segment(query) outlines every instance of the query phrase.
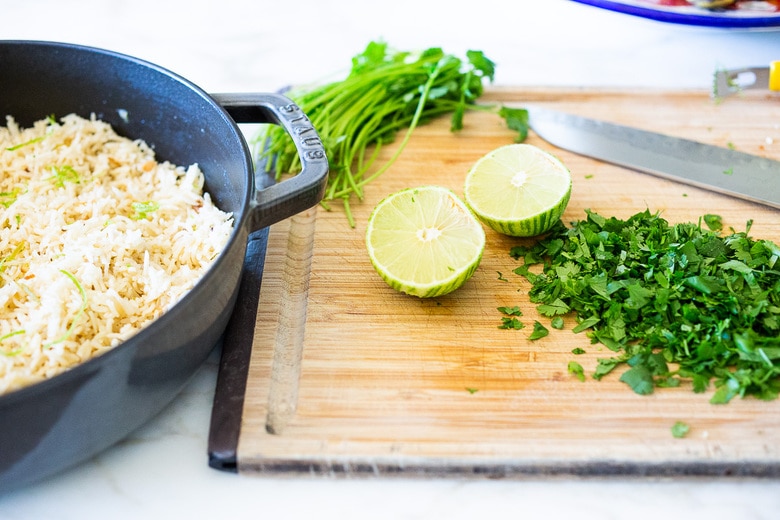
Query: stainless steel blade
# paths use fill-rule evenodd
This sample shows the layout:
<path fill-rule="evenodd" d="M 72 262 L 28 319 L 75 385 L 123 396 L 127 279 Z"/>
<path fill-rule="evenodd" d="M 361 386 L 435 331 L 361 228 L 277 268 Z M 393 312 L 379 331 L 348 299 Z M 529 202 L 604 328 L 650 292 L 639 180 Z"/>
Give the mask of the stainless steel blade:
<path fill-rule="evenodd" d="M 734 150 L 588 118 L 537 107 L 527 107 L 530 127 L 543 139 L 556 146 L 582 155 L 643 172 L 767 205 L 776 208 L 780 208 L 780 162 Z"/>
<path fill-rule="evenodd" d="M 746 89 L 768 89 L 770 82 L 770 67 L 750 67 L 730 70 L 720 70 L 715 73 L 714 88 L 713 93 L 714 97 L 723 97 L 734 94 Z"/>

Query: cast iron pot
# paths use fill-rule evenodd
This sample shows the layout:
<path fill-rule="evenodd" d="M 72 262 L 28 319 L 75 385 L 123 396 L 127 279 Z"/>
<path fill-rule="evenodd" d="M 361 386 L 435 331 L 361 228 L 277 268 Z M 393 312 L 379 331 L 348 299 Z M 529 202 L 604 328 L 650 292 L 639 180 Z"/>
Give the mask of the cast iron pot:
<path fill-rule="evenodd" d="M 73 113 L 88 117 L 93 114 L 112 125 L 121 135 L 147 141 L 160 159 L 186 166 L 198 162 L 206 177 L 205 188 L 221 210 L 232 212 L 236 226 L 224 250 L 209 271 L 183 299 L 145 329 L 112 350 L 49 380 L 0 396 L 0 493 L 26 485 L 87 459 L 121 439 L 155 415 L 175 397 L 212 351 L 225 329 L 235 303 L 249 234 L 319 203 L 323 194 L 328 172 L 327 159 L 316 132 L 300 109 L 284 96 L 272 94 L 239 94 L 209 95 L 190 82 L 162 68 L 139 59 L 104 50 L 61 43 L 25 41 L 0 41 L 0 118 L 10 114 L 24 127 L 53 114 L 58 117 Z M 299 175 L 262 189 L 256 189 L 251 152 L 236 123 L 275 123 L 284 127 L 295 142 L 304 169 Z"/>

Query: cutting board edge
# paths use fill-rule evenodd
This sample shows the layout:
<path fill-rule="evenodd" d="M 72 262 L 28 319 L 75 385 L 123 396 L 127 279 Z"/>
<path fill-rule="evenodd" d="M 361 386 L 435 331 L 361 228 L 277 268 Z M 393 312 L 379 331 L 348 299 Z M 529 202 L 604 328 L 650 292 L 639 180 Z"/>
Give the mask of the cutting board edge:
<path fill-rule="evenodd" d="M 515 479 L 556 477 L 567 478 L 605 478 L 628 477 L 637 478 L 718 477 L 741 478 L 780 478 L 780 461 L 767 462 L 762 460 L 732 460 L 702 461 L 673 459 L 657 461 L 643 461 L 615 459 L 600 459 L 576 461 L 566 460 L 512 460 L 443 458 L 439 459 L 400 458 L 395 456 L 379 457 L 334 456 L 325 461 L 317 457 L 293 457 L 240 460 L 237 473 L 247 475 L 265 475 L 295 477 L 308 476 L 322 478 L 328 477 L 345 478 L 384 478 L 388 477 L 421 478 Z"/>

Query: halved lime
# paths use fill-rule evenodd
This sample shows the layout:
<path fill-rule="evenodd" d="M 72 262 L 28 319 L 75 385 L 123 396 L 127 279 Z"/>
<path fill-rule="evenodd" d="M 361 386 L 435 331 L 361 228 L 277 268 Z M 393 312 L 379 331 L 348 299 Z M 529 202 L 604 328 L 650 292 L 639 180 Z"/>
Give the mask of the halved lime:
<path fill-rule="evenodd" d="M 482 226 L 456 194 L 447 188 L 436 186 L 425 186 L 405 189 L 387 197 L 375 207 L 369 219 L 366 234 L 366 242 L 369 256 L 374 267 L 381 277 L 393 288 L 404 293 L 424 298 L 444 295 L 462 286 L 474 273 L 481 260 L 485 244 L 485 234 Z"/>
<path fill-rule="evenodd" d="M 464 191 L 465 201 L 475 214 L 491 228 L 506 235 L 527 237 L 539 235 L 550 229 L 561 217 L 570 199 L 572 184 L 571 174 L 568 169 L 559 159 L 535 146 L 527 144 L 511 144 L 499 148 L 487 154 L 477 161 L 467 175 Z"/>

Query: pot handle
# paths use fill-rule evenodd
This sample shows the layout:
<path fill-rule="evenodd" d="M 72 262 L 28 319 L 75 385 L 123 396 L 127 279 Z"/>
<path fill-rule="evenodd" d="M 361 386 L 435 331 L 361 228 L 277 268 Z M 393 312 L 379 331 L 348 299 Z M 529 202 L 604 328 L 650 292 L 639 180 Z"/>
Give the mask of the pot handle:
<path fill-rule="evenodd" d="M 268 226 L 305 210 L 319 203 L 324 195 L 328 174 L 328 160 L 319 135 L 304 112 L 286 96 L 269 93 L 223 93 L 210 95 L 226 110 L 236 123 L 272 123 L 282 126 L 292 139 L 298 152 L 302 167 L 298 174 L 283 181 L 255 191 L 249 215 L 249 229 L 250 233 Z"/>

